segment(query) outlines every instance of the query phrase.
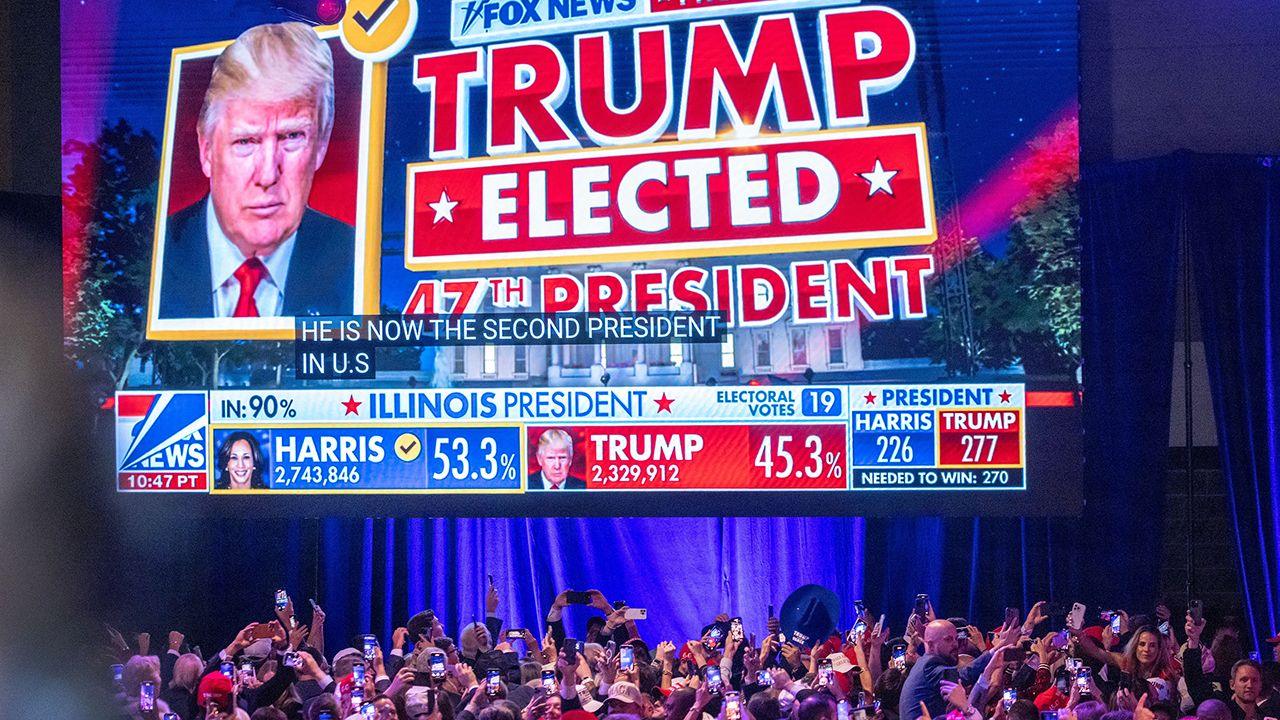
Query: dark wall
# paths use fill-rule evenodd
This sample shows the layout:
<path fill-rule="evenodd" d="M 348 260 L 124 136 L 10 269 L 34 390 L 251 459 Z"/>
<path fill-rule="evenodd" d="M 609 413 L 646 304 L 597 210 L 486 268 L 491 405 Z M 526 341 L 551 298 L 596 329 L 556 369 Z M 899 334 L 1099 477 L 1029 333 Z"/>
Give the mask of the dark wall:
<path fill-rule="evenodd" d="M 1086 162 L 1156 157 L 1181 149 L 1213 153 L 1280 154 L 1280 92 L 1276 92 L 1280 66 L 1280 4 L 1269 0 L 1081 0 L 1082 153 Z"/>
<path fill-rule="evenodd" d="M 0 2 L 0 191 L 53 196 L 59 194 L 60 105 L 58 0 L 37 0 L 33 2 Z"/>

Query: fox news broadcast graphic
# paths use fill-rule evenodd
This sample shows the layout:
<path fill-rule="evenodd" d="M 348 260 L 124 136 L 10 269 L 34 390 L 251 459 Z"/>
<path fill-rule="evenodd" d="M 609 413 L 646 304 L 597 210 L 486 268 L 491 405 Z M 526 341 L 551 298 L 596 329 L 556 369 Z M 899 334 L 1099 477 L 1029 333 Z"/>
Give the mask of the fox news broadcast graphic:
<path fill-rule="evenodd" d="M 157 0 L 63 1 L 64 342 L 88 401 L 104 415 L 94 442 L 123 499 L 204 497 L 211 507 L 300 508 L 363 513 L 363 496 L 397 496 L 395 511 L 504 514 L 720 514 L 744 492 L 759 502 L 733 512 L 1076 514 L 1080 509 L 1080 304 L 1078 219 L 1077 10 L 1073 1 L 965 0 L 350 0 L 342 4 L 248 0 L 230 5 Z"/>
<path fill-rule="evenodd" d="M 550 490 L 605 491 L 719 490 L 862 491 L 887 488 L 929 490 L 1023 490 L 1026 486 L 1023 388 L 1013 385 L 744 387 L 740 388 L 674 387 L 633 389 L 375 390 L 217 391 L 210 393 L 121 394 L 118 398 L 119 488 L 126 491 L 181 490 L 309 492 L 533 493 Z"/>
<path fill-rule="evenodd" d="M 207 492 L 209 487 L 207 444 L 208 420 L 206 393 L 200 392 L 162 392 L 158 393 L 121 393 L 116 399 L 116 443 L 117 488 L 122 491 L 160 491 Z"/>

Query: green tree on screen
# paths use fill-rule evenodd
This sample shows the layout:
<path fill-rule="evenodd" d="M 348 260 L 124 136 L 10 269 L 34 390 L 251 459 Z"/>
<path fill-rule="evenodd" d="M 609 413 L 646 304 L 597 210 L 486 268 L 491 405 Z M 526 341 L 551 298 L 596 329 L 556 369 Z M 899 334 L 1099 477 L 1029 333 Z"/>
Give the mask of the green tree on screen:
<path fill-rule="evenodd" d="M 158 165 L 158 142 L 148 131 L 135 131 L 127 121 L 119 120 L 114 125 L 104 124 L 97 138 L 91 142 L 72 140 L 64 143 L 63 154 L 79 159 L 63 184 L 63 203 L 65 228 L 64 279 L 67 295 L 65 313 L 65 352 L 85 371 L 108 378 L 115 389 L 124 388 L 132 359 L 146 352 L 145 321 Z"/>

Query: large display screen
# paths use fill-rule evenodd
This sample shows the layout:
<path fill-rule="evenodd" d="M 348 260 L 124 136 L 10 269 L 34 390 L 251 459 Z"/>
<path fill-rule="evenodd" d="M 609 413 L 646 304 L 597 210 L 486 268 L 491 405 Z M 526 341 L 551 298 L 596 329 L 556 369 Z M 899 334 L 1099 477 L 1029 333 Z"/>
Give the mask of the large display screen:
<path fill-rule="evenodd" d="M 1080 342 L 1076 4 L 1070 0 L 880 2 L 798 0 L 250 0 L 213 4 L 155 0 L 63 2 L 65 349 L 99 413 L 101 476 L 127 504 L 194 503 L 203 510 L 479 514 L 1070 514 L 1080 511 Z"/>

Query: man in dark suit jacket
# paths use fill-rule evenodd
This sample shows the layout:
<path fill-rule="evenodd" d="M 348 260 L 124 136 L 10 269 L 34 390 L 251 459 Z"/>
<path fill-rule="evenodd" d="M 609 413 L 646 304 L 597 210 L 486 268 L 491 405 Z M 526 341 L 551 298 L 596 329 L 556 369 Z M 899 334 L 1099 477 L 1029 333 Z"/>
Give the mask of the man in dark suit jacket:
<path fill-rule="evenodd" d="M 158 318 L 286 317 L 304 315 L 348 315 L 354 312 L 355 245 L 353 228 L 307 207 L 315 175 L 327 155 L 334 119 L 333 52 L 309 25 L 294 22 L 255 26 L 246 31 L 217 57 L 195 130 L 201 168 L 210 185 L 206 198 L 168 218 L 161 267 Z"/>
<path fill-rule="evenodd" d="M 285 317 L 317 315 L 348 315 L 353 313 L 354 253 L 354 231 L 352 227 L 310 208 L 306 208 L 297 231 L 290 258 L 285 259 L 288 282 L 284 285 L 283 301 L 274 315 Z M 206 318 L 234 315 L 234 313 L 215 313 L 216 287 L 224 279 L 213 277 L 206 215 L 209 202 L 207 198 L 171 216 L 168 220 L 163 260 L 159 315 L 162 319 L 181 318 Z"/>
<path fill-rule="evenodd" d="M 548 490 L 586 490 L 586 483 L 583 479 L 571 476 L 569 472 L 573 455 L 573 437 L 567 432 L 558 428 L 552 428 L 543 432 L 539 438 L 535 455 L 541 469 L 528 475 L 526 487 L 529 491 Z"/>

